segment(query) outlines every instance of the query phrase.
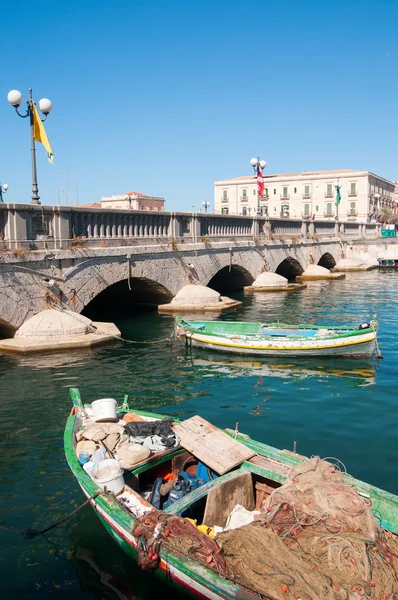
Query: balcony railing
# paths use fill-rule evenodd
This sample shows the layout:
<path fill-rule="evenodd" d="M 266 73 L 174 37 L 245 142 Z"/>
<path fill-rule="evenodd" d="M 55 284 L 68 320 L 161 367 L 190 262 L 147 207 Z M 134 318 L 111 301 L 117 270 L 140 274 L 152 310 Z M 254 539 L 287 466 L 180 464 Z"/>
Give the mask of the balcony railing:
<path fill-rule="evenodd" d="M 269 195 L 263 195 L 262 197 L 261 195 L 261 200 L 264 201 L 268 201 L 269 199 Z"/>
<path fill-rule="evenodd" d="M 347 217 L 354 217 L 358 216 L 358 213 L 357 209 L 352 209 L 348 211 L 347 212 Z"/>
<path fill-rule="evenodd" d="M 348 194 L 349 197 L 356 197 L 357 195 L 357 191 L 349 191 Z"/>
<path fill-rule="evenodd" d="M 246 202 L 248 201 L 248 197 L 246 196 L 247 197 L 242 196 L 241 198 L 240 196 L 240 201 L 242 202 Z"/>
<path fill-rule="evenodd" d="M 333 195 L 333 193 L 331 193 L 325 192 L 325 198 L 331 198 L 335 197 Z"/>
<path fill-rule="evenodd" d="M 324 211 L 324 216 L 325 218 L 329 218 L 334 217 L 334 213 L 332 212 L 330 212 Z"/>
<path fill-rule="evenodd" d="M 309 199 L 311 198 L 311 194 L 310 193 L 308 194 L 304 193 L 302 196 L 303 199 Z"/>
<path fill-rule="evenodd" d="M 225 203 L 229 201 L 229 198 L 228 197 L 226 198 L 223 197 L 221 200 L 221 202 Z"/>

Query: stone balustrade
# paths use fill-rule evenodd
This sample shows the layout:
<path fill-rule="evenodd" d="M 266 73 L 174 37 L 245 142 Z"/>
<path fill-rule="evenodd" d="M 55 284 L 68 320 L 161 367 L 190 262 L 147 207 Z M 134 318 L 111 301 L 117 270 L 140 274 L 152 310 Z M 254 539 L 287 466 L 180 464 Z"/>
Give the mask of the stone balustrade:
<path fill-rule="evenodd" d="M 46 248 L 51 249 L 66 248 L 84 244 L 90 247 L 107 247 L 144 243 L 148 245 L 167 243 L 201 242 L 223 240 L 230 238 L 244 241 L 261 239 L 265 242 L 272 239 L 293 238 L 340 237 L 354 239 L 381 237 L 381 223 L 362 223 L 355 221 L 310 220 L 223 215 L 206 213 L 191 213 L 111 210 L 76 207 L 40 206 L 17 204 L 0 204 L 0 246 L 3 250 L 28 249 L 33 250 Z"/>

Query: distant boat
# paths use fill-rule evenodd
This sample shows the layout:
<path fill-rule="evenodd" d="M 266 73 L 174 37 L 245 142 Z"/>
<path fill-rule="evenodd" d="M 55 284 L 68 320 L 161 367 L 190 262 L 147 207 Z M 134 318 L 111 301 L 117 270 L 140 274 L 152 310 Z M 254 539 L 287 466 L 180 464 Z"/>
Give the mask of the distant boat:
<path fill-rule="evenodd" d="M 398 256 L 388 256 L 386 257 L 381 257 L 377 258 L 378 263 L 379 267 L 398 267 Z"/>
<path fill-rule="evenodd" d="M 268 356 L 296 357 L 303 356 L 342 356 L 359 357 L 373 355 L 376 345 L 377 321 L 374 319 L 368 323 L 363 323 L 357 326 L 296 325 L 277 323 L 262 323 L 227 321 L 185 321 L 180 317 L 176 317 L 176 333 L 178 337 L 183 338 L 188 346 L 195 346 L 229 353 Z"/>

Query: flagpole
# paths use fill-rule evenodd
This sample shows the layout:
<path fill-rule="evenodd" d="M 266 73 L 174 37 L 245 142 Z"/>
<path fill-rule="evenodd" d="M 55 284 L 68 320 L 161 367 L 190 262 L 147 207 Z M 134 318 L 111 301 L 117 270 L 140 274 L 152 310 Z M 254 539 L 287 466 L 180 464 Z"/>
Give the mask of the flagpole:
<path fill-rule="evenodd" d="M 33 109 L 32 88 L 29 88 L 29 98 L 28 102 L 30 121 L 31 147 L 32 176 L 32 204 L 41 205 L 40 198 L 38 194 L 37 169 L 36 162 L 36 154 L 34 134 L 34 114 Z"/>
<path fill-rule="evenodd" d="M 263 193 L 264 189 L 264 183 L 262 173 L 262 169 L 264 169 L 266 165 L 266 161 L 262 160 L 258 157 L 259 158 L 252 158 L 250 161 L 256 175 L 257 183 L 257 215 L 261 215 L 260 197 Z M 261 187 L 261 192 L 259 191 Z"/>
<path fill-rule="evenodd" d="M 32 88 L 29 88 L 29 98 L 26 103 L 27 107 L 26 112 L 23 116 L 18 110 L 23 101 L 23 95 L 17 90 L 12 90 L 8 93 L 7 98 L 10 103 L 14 108 L 19 117 L 24 118 L 29 117 L 30 123 L 31 149 L 32 177 L 32 204 L 37 205 L 41 204 L 38 189 L 37 172 L 36 159 L 35 136 L 35 106 L 32 95 Z M 39 121 L 40 127 L 43 121 L 45 121 L 52 108 L 52 104 L 48 99 L 44 98 L 39 101 L 39 108 L 45 117 L 44 119 L 40 119 L 36 111 L 36 117 Z M 45 144 L 46 150 L 49 145 L 47 137 L 43 142 L 43 137 L 38 136 L 36 140 Z"/>

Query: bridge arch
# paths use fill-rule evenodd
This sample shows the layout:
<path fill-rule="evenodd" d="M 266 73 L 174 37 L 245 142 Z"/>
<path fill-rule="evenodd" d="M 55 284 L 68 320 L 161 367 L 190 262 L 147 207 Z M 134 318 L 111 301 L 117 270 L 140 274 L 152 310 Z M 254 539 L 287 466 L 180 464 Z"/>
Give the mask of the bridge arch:
<path fill-rule="evenodd" d="M 301 275 L 304 270 L 300 263 L 296 259 L 292 257 L 288 257 L 282 261 L 278 266 L 275 272 L 289 280 L 293 280 L 297 275 Z"/>
<path fill-rule="evenodd" d="M 0 318 L 0 339 L 5 339 L 11 337 L 13 337 L 16 330 L 16 327 L 12 326 L 12 324 L 5 320 Z"/>
<path fill-rule="evenodd" d="M 149 310 L 155 310 L 158 305 L 170 302 L 174 295 L 164 286 L 156 281 L 143 277 L 133 277 L 129 279 L 124 279 L 110 285 L 97 294 L 82 310 L 82 314 L 95 320 L 109 320 L 115 312 L 124 313 L 130 310 L 134 307 Z"/>
<path fill-rule="evenodd" d="M 221 293 L 229 291 L 242 290 L 244 286 L 252 285 L 254 278 L 246 268 L 238 265 L 229 265 L 222 268 L 211 278 L 207 284 L 207 286 Z"/>
<path fill-rule="evenodd" d="M 318 265 L 328 269 L 331 269 L 336 266 L 336 261 L 331 253 L 327 252 L 325 252 L 321 257 L 318 262 Z"/>

